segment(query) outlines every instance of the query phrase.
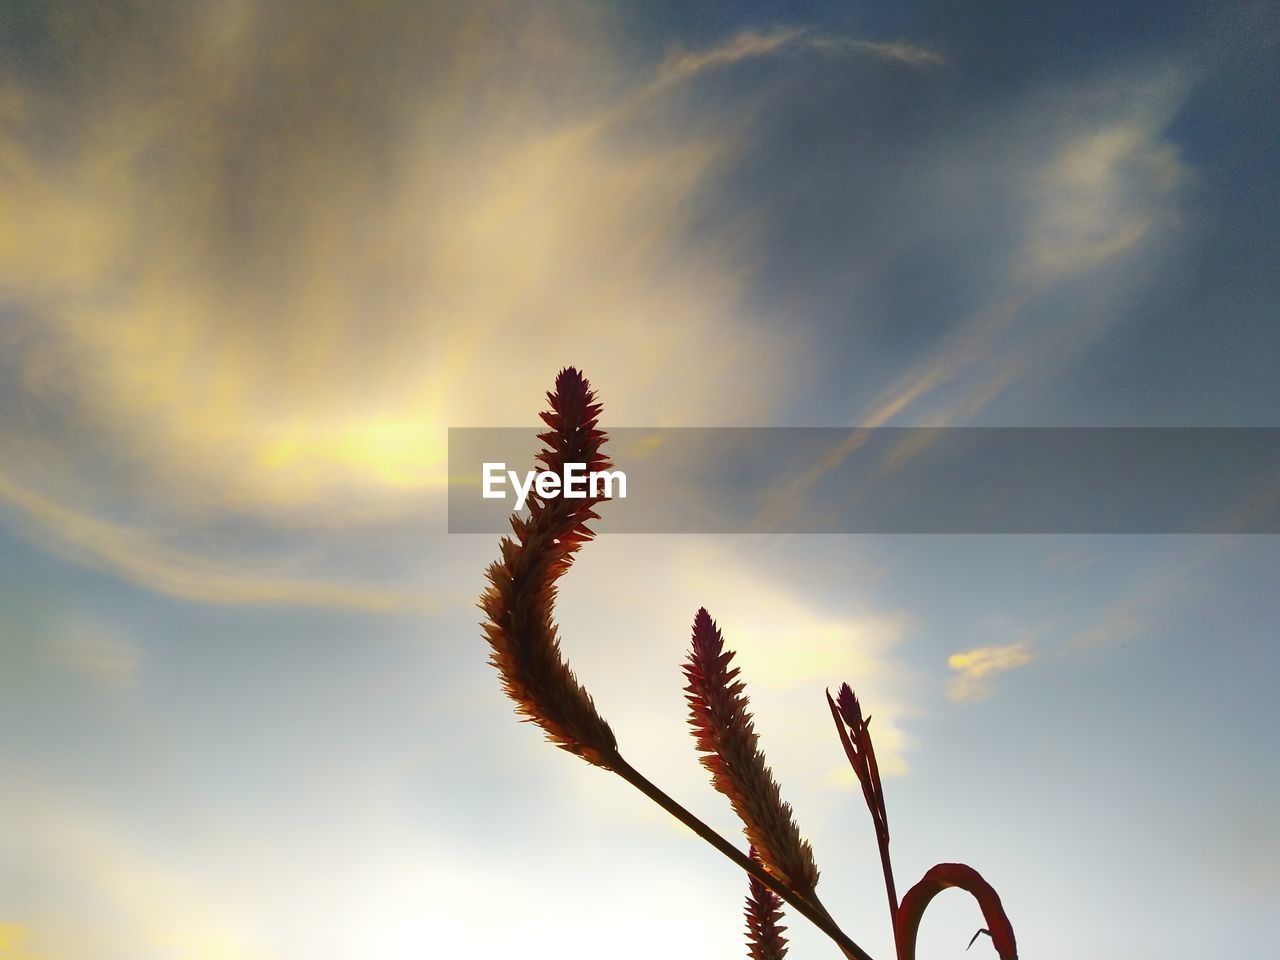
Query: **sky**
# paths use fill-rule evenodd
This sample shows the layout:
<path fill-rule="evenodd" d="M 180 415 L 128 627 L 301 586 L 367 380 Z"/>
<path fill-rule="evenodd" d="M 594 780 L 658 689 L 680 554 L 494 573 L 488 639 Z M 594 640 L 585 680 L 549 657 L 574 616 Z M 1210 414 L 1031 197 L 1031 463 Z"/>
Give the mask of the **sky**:
<path fill-rule="evenodd" d="M 346 958 L 742 956 L 743 876 L 623 782 L 546 744 L 502 696 L 474 608 L 497 537 L 447 532 L 448 428 L 532 425 L 559 368 L 576 364 L 599 391 L 607 427 L 1280 426 L 1280 109 L 1280 15 L 1266 2 L 867 4 L 173 0 L 10 0 L 0 11 L 0 950 L 3 960 L 342 960 Z M 728 803 L 707 784 L 685 722 L 680 668 L 696 608 L 706 605 L 739 655 L 763 748 L 823 873 L 818 892 L 844 930 L 879 960 L 893 955 L 872 828 L 821 695 L 848 680 L 873 718 L 900 891 L 940 860 L 971 863 L 1000 891 L 1025 958 L 1271 957 L 1280 891 L 1279 543 L 1267 535 L 609 535 L 606 505 L 599 532 L 561 584 L 563 649 L 634 765 L 727 836 L 741 838 Z M 934 901 L 921 930 L 921 958 L 995 957 L 973 903 L 954 890 Z M 792 957 L 835 956 L 834 946 L 791 915 Z"/>

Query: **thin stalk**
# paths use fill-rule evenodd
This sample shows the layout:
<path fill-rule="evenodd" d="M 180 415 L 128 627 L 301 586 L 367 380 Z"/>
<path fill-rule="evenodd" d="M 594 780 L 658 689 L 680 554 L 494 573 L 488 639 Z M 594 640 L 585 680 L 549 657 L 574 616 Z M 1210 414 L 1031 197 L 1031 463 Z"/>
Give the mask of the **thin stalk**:
<path fill-rule="evenodd" d="M 646 778 L 619 755 L 615 754 L 609 761 L 609 768 L 643 793 L 727 857 L 739 867 L 758 880 L 789 904 L 835 942 L 849 960 L 873 960 L 870 956 L 844 933 L 815 895 L 811 899 L 800 896 L 779 881 L 741 851 Z"/>
<path fill-rule="evenodd" d="M 896 920 L 899 906 L 888 847 L 888 837 L 877 831 L 877 837 L 890 912 L 890 923 L 895 932 L 895 946 L 896 944 Z"/>

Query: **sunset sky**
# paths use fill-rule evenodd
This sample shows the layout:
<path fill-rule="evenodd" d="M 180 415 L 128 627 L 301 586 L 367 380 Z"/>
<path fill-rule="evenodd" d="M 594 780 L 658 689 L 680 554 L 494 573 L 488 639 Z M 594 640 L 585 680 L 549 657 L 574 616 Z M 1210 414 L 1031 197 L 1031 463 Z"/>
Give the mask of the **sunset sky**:
<path fill-rule="evenodd" d="M 0 960 L 418 960 L 425 957 L 742 957 L 743 875 L 624 783 L 544 743 L 503 698 L 474 607 L 497 537 L 447 533 L 448 428 L 532 425 L 559 368 L 578 365 L 600 393 L 604 427 L 1280 426 L 1280 17 L 1273 3 L 1001 3 L 413 2 L 409 0 L 6 0 L 0 12 Z M 1280 935 L 1280 539 L 1264 535 L 610 535 L 606 504 L 600 532 L 561 585 L 563 648 L 633 764 L 729 837 L 741 838 L 727 801 L 708 786 L 686 727 L 680 667 L 696 608 L 706 605 L 739 655 L 764 750 L 823 872 L 818 893 L 845 930 L 878 960 L 893 960 L 872 826 L 832 728 L 822 690 L 849 680 L 874 719 L 900 891 L 938 860 L 970 862 L 1000 890 L 1026 959 L 1272 957 Z M 924 917 L 920 960 L 995 956 L 973 902 L 953 890 Z M 801 917 L 787 916 L 795 960 L 838 955 Z"/>

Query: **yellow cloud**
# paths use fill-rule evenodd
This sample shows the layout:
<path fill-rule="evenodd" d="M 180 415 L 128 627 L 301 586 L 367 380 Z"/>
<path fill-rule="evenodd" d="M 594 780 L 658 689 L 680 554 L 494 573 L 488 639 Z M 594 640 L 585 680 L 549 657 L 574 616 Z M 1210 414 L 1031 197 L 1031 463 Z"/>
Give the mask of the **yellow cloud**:
<path fill-rule="evenodd" d="M 609 48 L 591 7 L 567 8 L 554 25 L 498 3 L 455 16 L 379 5 L 295 12 L 244 2 L 211 5 L 190 19 L 158 21 L 143 4 L 56 14 L 51 49 L 68 73 L 64 95 L 0 85 L 0 286 L 11 309 L 0 337 L 6 382 L 0 493 L 48 543 L 162 592 L 205 600 L 299 602 L 365 607 L 395 602 L 380 592 L 245 573 L 167 548 L 146 534 L 147 510 L 156 509 L 170 526 L 225 511 L 293 524 L 321 525 L 422 509 L 422 495 L 443 488 L 449 425 L 526 423 L 557 368 L 576 362 L 602 386 L 612 419 L 659 423 L 750 416 L 767 390 L 740 390 L 735 369 L 766 370 L 783 345 L 767 334 L 740 336 L 742 270 L 731 262 L 742 236 L 688 241 L 691 202 L 732 141 L 728 130 L 696 129 L 668 117 L 651 95 L 642 119 L 629 113 L 636 87 Z M 104 519 L 102 503 L 131 503 L 145 522 L 129 526 Z M 50 156 L 46 129 L 58 130 L 60 148 Z"/>
<path fill-rule="evenodd" d="M 949 681 L 947 691 L 949 699 L 959 702 L 983 700 L 991 694 L 987 679 L 993 675 L 1032 663 L 1033 655 L 1025 642 L 1020 641 L 1012 644 L 1000 646 L 985 646 L 953 654 L 948 659 L 948 666 L 958 674 Z"/>
<path fill-rule="evenodd" d="M 709 376 L 700 358 L 748 353 L 777 344 L 745 344 L 734 333 L 740 273 L 713 240 L 694 249 L 683 241 L 691 199 L 727 145 L 726 133 L 671 127 L 634 136 L 625 115 L 603 129 L 594 119 L 609 115 L 588 98 L 541 109 L 538 125 L 521 119 L 550 75 L 591 67 L 623 80 L 600 50 L 590 18 L 556 25 L 582 36 L 549 61 L 536 43 L 555 32 L 529 18 L 514 26 L 533 53 L 508 76 L 474 72 L 471 59 L 498 60 L 506 39 L 477 29 L 489 16 L 481 10 L 454 28 L 465 50 L 441 57 L 437 82 L 423 87 L 378 62 L 407 52 L 387 32 L 422 30 L 388 8 L 287 21 L 287 43 L 261 63 L 248 53 L 273 20 L 259 4 L 243 4 L 221 47 L 193 58 L 166 55 L 119 30 L 94 43 L 91 22 L 65 24 L 71 50 L 90 48 L 103 62 L 101 112 L 79 130 L 70 125 L 79 104 L 27 104 L 26 90 L 8 90 L 11 119 L 0 139 L 7 184 L 0 209 L 0 281 L 40 332 L 26 338 L 16 364 L 29 391 L 66 406 L 77 424 L 107 436 L 157 490 L 181 503 L 263 510 L 324 505 L 443 485 L 446 426 L 516 417 L 520 423 L 558 366 L 577 361 L 609 389 L 613 416 L 636 415 L 652 381 L 687 385 L 659 418 L 687 405 L 713 417 L 750 398 Z M 48 163 L 29 128 L 62 119 L 68 143 L 57 163 Z M 363 82 L 381 81 L 391 102 L 374 109 L 385 130 L 365 130 Z M 367 59 L 335 65 L 326 59 L 339 33 L 350 51 L 371 44 Z M 188 52 L 205 23 L 170 38 Z M 128 56 L 140 57 L 155 77 L 143 87 Z M 486 111 L 460 111 L 468 96 L 491 102 Z M 270 88 L 249 81 L 264 71 Z"/>
<path fill-rule="evenodd" d="M 28 949 L 31 939 L 30 932 L 26 925 L 8 922 L 0 922 L 0 960 L 39 960 L 38 955 Z"/>
<path fill-rule="evenodd" d="M 677 425 L 740 422 L 759 414 L 787 368 L 788 339 L 759 325 L 743 336 L 744 260 L 753 228 L 747 220 L 693 240 L 690 220 L 702 190 L 741 145 L 743 116 L 694 125 L 664 95 L 707 71 L 792 48 L 836 49 L 815 34 L 743 34 L 703 50 L 677 54 L 638 77 L 607 39 L 611 27 L 598 7 L 568 4 L 552 19 L 503 3 L 477 3 L 462 13 L 378 3 L 299 10 L 239 0 L 164 20 L 142 3 L 50 13 L 50 51 L 66 74 L 57 92 L 0 84 L 0 285 L 13 308 L 4 339 L 6 373 L 17 395 L 0 399 L 10 429 L 3 466 L 28 518 L 53 524 L 52 538 L 137 581 L 180 596 L 238 597 L 257 588 L 192 559 L 164 556 L 101 518 L 101 502 L 114 499 L 163 510 L 169 523 L 228 510 L 273 521 L 326 524 L 421 509 L 419 495 L 443 488 L 448 426 L 523 424 L 558 367 L 577 363 L 602 387 L 611 422 Z M 848 39 L 841 52 L 911 60 L 919 54 Z M 51 452 L 35 465 L 10 453 L 20 446 Z M 260 591 L 276 597 L 309 591 L 276 583 Z"/>

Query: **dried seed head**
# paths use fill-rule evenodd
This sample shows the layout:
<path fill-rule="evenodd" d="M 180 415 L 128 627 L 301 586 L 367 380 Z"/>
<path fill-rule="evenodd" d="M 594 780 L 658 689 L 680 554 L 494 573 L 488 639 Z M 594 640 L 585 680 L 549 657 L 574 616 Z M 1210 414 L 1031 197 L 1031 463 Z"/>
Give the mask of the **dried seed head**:
<path fill-rule="evenodd" d="M 504 690 L 524 718 L 539 725 L 552 743 L 606 768 L 617 755 L 615 736 L 561 655 L 553 613 L 557 581 L 570 566 L 575 552 L 595 534 L 585 524 L 598 517 L 593 508 L 607 497 L 564 498 L 558 494 L 545 498 L 530 493 L 530 517 L 511 516 L 514 537 L 501 540 L 501 558 L 487 569 L 489 584 L 479 602 L 487 617 L 482 626 L 492 650 L 490 660 L 501 674 Z M 565 368 L 557 377 L 555 390 L 547 395 L 551 408 L 540 416 L 550 429 L 538 436 L 547 445 L 536 458 L 548 469 L 561 474 L 566 463 L 585 463 L 589 472 L 608 469 L 610 464 L 600 451 L 608 436 L 596 426 L 601 409 L 587 380 L 574 368 Z"/>
<path fill-rule="evenodd" d="M 705 609 L 700 609 L 694 621 L 692 647 L 684 670 L 689 684 L 685 689 L 690 710 L 689 720 L 704 767 L 710 772 L 714 787 L 729 798 L 764 869 L 799 894 L 811 895 L 819 878 L 810 845 L 801 838 L 789 805 L 781 800 L 779 789 L 758 746 L 758 739 L 737 668 L 728 669 L 734 652 L 724 650 L 721 633 Z"/>

